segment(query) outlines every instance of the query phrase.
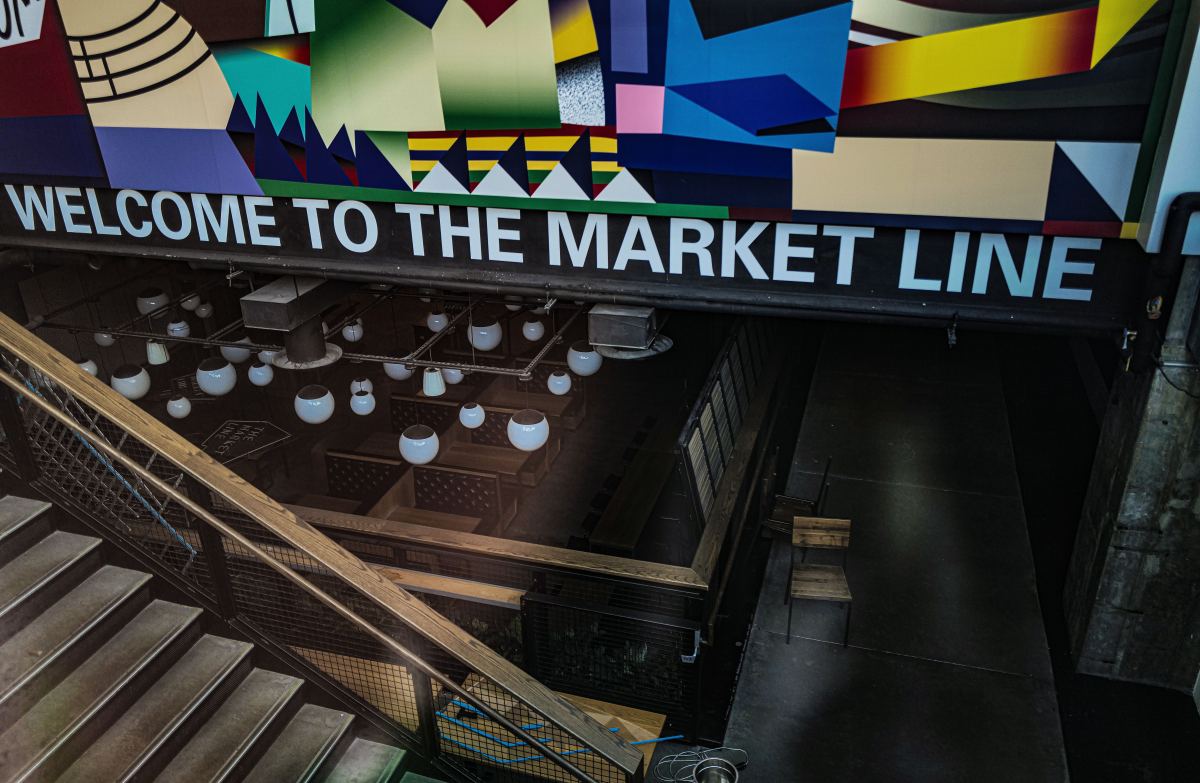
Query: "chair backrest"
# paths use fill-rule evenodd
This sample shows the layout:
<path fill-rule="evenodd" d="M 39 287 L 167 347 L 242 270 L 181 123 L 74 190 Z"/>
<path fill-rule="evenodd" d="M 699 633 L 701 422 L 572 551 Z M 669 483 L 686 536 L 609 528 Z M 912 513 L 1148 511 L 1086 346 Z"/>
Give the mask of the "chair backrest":
<path fill-rule="evenodd" d="M 362 500 L 362 508 L 368 508 L 374 505 L 382 495 L 392 487 L 409 466 L 400 459 L 392 460 L 348 451 L 330 450 L 325 455 L 328 487 L 328 494 L 332 496 Z"/>
<path fill-rule="evenodd" d="M 497 521 L 503 507 L 500 479 L 498 475 L 441 466 L 415 466 L 413 472 L 416 507 L 424 509 L 481 518 L 486 522 Z"/>
<path fill-rule="evenodd" d="M 450 401 L 432 399 L 403 394 L 392 394 L 390 401 L 391 427 L 394 432 L 401 432 L 408 427 L 417 424 L 429 426 L 439 433 L 444 432 L 458 417 L 458 404 Z"/>

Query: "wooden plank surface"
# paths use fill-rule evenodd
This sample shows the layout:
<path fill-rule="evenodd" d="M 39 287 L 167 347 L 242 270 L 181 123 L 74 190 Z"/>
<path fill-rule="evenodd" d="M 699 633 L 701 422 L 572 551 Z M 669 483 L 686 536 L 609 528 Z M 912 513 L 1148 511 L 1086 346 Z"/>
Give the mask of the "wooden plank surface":
<path fill-rule="evenodd" d="M 408 590 L 486 604 L 519 611 L 525 591 L 474 581 L 388 566 L 376 566 L 376 568 L 394 583 Z"/>
<path fill-rule="evenodd" d="M 791 585 L 791 596 L 797 599 L 822 600 L 840 602 L 850 602 L 852 598 L 844 571 L 839 565 L 800 564 L 793 569 Z"/>
<path fill-rule="evenodd" d="M 224 501 L 333 571 L 385 611 L 404 619 L 415 631 L 521 699 L 527 700 L 548 718 L 582 739 L 632 773 L 643 767 L 643 754 L 612 738 L 609 733 L 579 710 L 408 592 L 394 584 L 339 545 L 200 450 L 136 404 L 119 395 L 4 314 L 0 313 L 0 343 L 18 358 L 41 371 L 70 394 L 155 447 L 163 457 L 191 475 L 204 487 L 223 496 Z"/>
<path fill-rule="evenodd" d="M 851 519 L 796 516 L 793 520 L 792 535 L 792 545 L 796 547 L 811 548 L 844 549 L 848 547 L 850 542 Z"/>

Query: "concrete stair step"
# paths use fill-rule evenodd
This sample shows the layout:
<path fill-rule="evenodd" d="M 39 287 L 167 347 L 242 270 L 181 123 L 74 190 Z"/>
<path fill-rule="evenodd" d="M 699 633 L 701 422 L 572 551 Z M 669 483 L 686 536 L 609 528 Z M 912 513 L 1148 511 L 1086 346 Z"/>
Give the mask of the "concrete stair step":
<path fill-rule="evenodd" d="M 407 752 L 393 746 L 357 738 L 349 746 L 326 776 L 322 778 L 325 783 L 390 783 L 403 769 L 407 760 Z"/>
<path fill-rule="evenodd" d="M 19 626 L 23 617 L 14 613 L 23 610 L 24 615 L 31 616 L 52 603 L 77 584 L 100 564 L 99 555 L 100 539 L 61 531 L 54 531 L 13 558 L 0 569 L 0 627 L 11 628 Z"/>
<path fill-rule="evenodd" d="M 311 704 L 304 704 L 263 755 L 245 779 L 246 783 L 277 783 L 282 780 L 303 783 L 313 780 L 327 759 L 334 754 L 347 736 L 355 715 Z"/>
<path fill-rule="evenodd" d="M 0 566 L 4 565 L 15 556 L 48 534 L 51 530 L 46 513 L 51 507 L 47 502 L 9 495 L 0 498 Z"/>

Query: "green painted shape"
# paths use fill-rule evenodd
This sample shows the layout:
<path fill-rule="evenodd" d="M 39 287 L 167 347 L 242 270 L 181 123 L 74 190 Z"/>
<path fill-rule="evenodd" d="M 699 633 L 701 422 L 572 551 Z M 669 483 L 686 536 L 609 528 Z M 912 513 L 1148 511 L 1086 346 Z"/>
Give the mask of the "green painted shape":
<path fill-rule="evenodd" d="M 302 120 L 305 110 L 311 108 L 310 75 L 309 66 L 262 52 L 245 46 L 222 46 L 213 48 L 213 53 L 231 91 L 240 97 L 251 118 L 255 115 L 256 98 L 261 97 L 276 132 L 280 130 L 292 109 Z"/>

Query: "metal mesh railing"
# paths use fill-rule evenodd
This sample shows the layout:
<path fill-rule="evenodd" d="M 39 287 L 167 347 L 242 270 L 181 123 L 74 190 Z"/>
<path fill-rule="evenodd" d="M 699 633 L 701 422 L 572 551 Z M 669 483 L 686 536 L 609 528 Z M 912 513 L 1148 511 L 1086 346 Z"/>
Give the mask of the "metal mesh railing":
<path fill-rule="evenodd" d="M 198 601 L 342 697 L 378 727 L 463 779 L 486 781 L 642 781 L 641 754 L 348 553 L 179 440 L 133 406 L 87 378 L 68 361 L 0 315 L 0 426 L 3 430 L 0 458 L 50 498 L 102 529 L 106 536 Z"/>

